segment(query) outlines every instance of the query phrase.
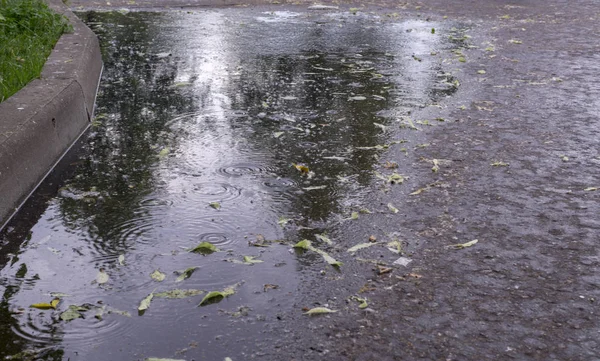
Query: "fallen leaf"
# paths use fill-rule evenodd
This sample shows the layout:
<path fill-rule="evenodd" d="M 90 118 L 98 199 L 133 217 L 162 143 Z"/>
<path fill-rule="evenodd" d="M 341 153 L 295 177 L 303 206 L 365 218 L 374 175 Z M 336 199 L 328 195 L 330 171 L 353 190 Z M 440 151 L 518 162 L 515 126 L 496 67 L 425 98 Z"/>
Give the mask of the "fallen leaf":
<path fill-rule="evenodd" d="M 193 248 L 188 250 L 190 252 L 195 253 L 199 253 L 205 255 L 211 254 L 215 252 L 219 251 L 217 247 L 212 244 L 208 242 L 202 242 Z"/>
<path fill-rule="evenodd" d="M 521 40 L 511 39 L 510 38 L 509 43 L 516 44 L 522 44 L 522 41 Z"/>
<path fill-rule="evenodd" d="M 99 272 L 96 277 L 96 282 L 99 284 L 103 284 L 108 282 L 109 281 L 109 277 L 107 273 L 105 272 L 103 268 L 102 267 L 99 271 Z"/>
<path fill-rule="evenodd" d="M 60 301 L 60 299 L 59 298 L 55 298 L 49 303 L 38 303 L 30 305 L 31 308 L 42 309 L 40 310 L 56 309 Z"/>
<path fill-rule="evenodd" d="M 271 289 L 278 289 L 279 287 L 278 285 L 274 284 L 265 284 L 263 287 L 263 292 L 266 292 Z"/>
<path fill-rule="evenodd" d="M 497 167 L 503 166 L 503 167 L 505 166 L 509 166 L 509 163 L 504 162 L 500 161 L 497 161 L 490 164 L 495 167 Z"/>
<path fill-rule="evenodd" d="M 459 249 L 463 249 L 474 245 L 479 242 L 478 241 L 477 239 L 464 243 L 460 244 L 455 244 L 447 246 L 448 248 Z"/>
<path fill-rule="evenodd" d="M 175 289 L 171 290 L 157 293 L 154 294 L 154 297 L 160 298 L 175 299 L 180 299 L 198 295 L 204 293 L 204 291 L 195 289 Z"/>
<path fill-rule="evenodd" d="M 278 138 L 284 134 L 284 132 L 274 132 L 273 135 L 274 138 Z"/>
<path fill-rule="evenodd" d="M 243 256 L 243 263 L 251 265 L 259 263 L 263 263 L 263 261 L 262 260 L 258 260 L 253 256 Z"/>
<path fill-rule="evenodd" d="M 309 174 L 310 170 L 307 165 L 293 163 L 292 164 L 296 169 L 302 173 L 302 174 L 307 175 Z"/>
<path fill-rule="evenodd" d="M 319 240 L 329 245 L 333 245 L 333 243 L 330 238 L 327 237 L 326 234 L 316 234 L 315 237 Z"/>
<path fill-rule="evenodd" d="M 372 234 L 369 238 L 369 242 L 373 242 L 372 243 L 376 242 L 377 238 L 373 235 Z"/>
<path fill-rule="evenodd" d="M 320 186 L 316 186 L 306 187 L 302 188 L 306 191 L 319 190 L 328 188 L 327 187 L 327 185 L 322 185 Z"/>
<path fill-rule="evenodd" d="M 346 251 L 352 253 L 353 253 L 361 249 L 367 248 L 377 244 L 379 243 L 372 243 L 368 242 L 370 243 L 360 243 L 356 245 L 353 246 Z"/>
<path fill-rule="evenodd" d="M 420 188 L 413 192 L 408 195 L 416 195 L 420 194 L 425 191 L 429 189 L 429 187 L 423 187 L 425 188 Z"/>
<path fill-rule="evenodd" d="M 356 301 L 360 303 L 359 306 L 360 309 L 363 309 L 368 307 L 367 299 L 366 298 L 362 298 L 357 296 L 351 296 L 350 299 Z"/>
<path fill-rule="evenodd" d="M 234 286 L 226 288 L 222 291 L 212 291 L 207 294 L 201 301 L 198 305 L 199 306 L 205 306 L 211 304 L 220 302 L 223 299 L 229 296 L 234 294 L 235 292 Z"/>
<path fill-rule="evenodd" d="M 208 205 L 211 207 L 217 210 L 221 208 L 221 204 L 218 202 L 212 202 Z"/>
<path fill-rule="evenodd" d="M 70 305 L 67 310 L 61 313 L 59 317 L 62 321 L 68 322 L 78 318 L 83 318 L 83 316 L 82 312 L 86 312 L 86 311 L 90 310 L 90 308 L 86 306 Z"/>
<path fill-rule="evenodd" d="M 398 240 L 394 240 L 387 243 L 387 245 L 388 249 L 393 252 L 396 253 L 400 254 L 402 251 L 402 245 L 400 241 Z"/>
<path fill-rule="evenodd" d="M 290 222 L 290 219 L 284 217 L 280 217 L 278 221 L 278 224 L 283 227 L 288 223 Z"/>
<path fill-rule="evenodd" d="M 269 245 L 268 243 L 262 234 L 257 234 L 256 236 L 256 240 L 254 241 L 249 241 L 249 245 L 257 247 L 268 247 Z"/>
<path fill-rule="evenodd" d="M 350 219 L 353 220 L 355 220 L 359 218 L 359 213 L 357 212 L 352 212 L 351 215 Z"/>
<path fill-rule="evenodd" d="M 164 148 L 160 151 L 158 155 L 160 158 L 164 158 L 165 157 L 170 153 L 170 149 L 167 147 Z"/>
<path fill-rule="evenodd" d="M 378 265 L 377 267 L 379 276 L 380 275 L 385 274 L 390 272 L 394 269 L 390 267 L 386 267 L 384 266 Z"/>
<path fill-rule="evenodd" d="M 158 269 L 154 271 L 150 276 L 152 279 L 158 282 L 162 282 L 166 277 L 165 273 L 160 272 Z"/>
<path fill-rule="evenodd" d="M 179 275 L 176 280 L 176 282 L 180 282 L 190 277 L 198 267 L 191 267 L 181 271 L 176 271 L 175 273 L 179 274 Z"/>
<path fill-rule="evenodd" d="M 366 100 L 366 97 L 362 96 L 355 96 L 348 98 L 348 100 L 357 101 L 362 101 Z"/>
<path fill-rule="evenodd" d="M 308 240 L 305 239 L 300 241 L 293 246 L 293 248 L 297 248 L 307 250 L 309 250 L 311 246 L 311 242 Z"/>
<path fill-rule="evenodd" d="M 589 188 L 585 188 L 584 191 L 595 191 L 599 189 L 600 189 L 600 187 L 587 187 Z"/>
<path fill-rule="evenodd" d="M 316 315 L 323 314 L 339 312 L 337 310 L 333 310 L 325 307 L 318 307 L 310 309 L 306 312 L 305 313 L 305 314 L 310 315 Z"/>
<path fill-rule="evenodd" d="M 433 166 L 432 168 L 432 172 L 437 172 L 439 169 L 439 160 L 437 159 L 432 159 Z"/>
<path fill-rule="evenodd" d="M 144 311 L 149 308 L 151 302 L 154 296 L 153 292 L 152 294 L 151 292 L 148 296 L 141 301 L 139 306 L 138 307 L 138 311 Z"/>
<path fill-rule="evenodd" d="M 388 203 L 387 206 L 389 210 L 393 213 L 397 213 L 400 211 L 391 204 L 393 203 Z"/>
<path fill-rule="evenodd" d="M 126 257 L 122 254 L 118 256 L 118 261 L 119 265 L 124 265 L 125 258 Z"/>

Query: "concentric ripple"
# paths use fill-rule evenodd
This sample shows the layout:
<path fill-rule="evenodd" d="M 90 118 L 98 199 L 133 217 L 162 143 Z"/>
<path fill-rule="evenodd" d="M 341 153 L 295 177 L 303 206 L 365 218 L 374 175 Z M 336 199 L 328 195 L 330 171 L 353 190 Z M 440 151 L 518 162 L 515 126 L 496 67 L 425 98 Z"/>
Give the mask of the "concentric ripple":
<path fill-rule="evenodd" d="M 273 173 L 276 170 L 272 167 L 250 163 L 241 163 L 235 164 L 219 168 L 218 173 L 226 176 L 235 177 L 239 177 L 248 175 L 269 174 Z"/>

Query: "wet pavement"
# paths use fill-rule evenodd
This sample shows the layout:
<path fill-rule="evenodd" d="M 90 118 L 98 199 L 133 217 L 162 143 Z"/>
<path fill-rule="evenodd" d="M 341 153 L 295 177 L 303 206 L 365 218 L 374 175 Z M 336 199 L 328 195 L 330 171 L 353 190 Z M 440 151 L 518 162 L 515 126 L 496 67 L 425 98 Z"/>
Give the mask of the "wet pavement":
<path fill-rule="evenodd" d="M 600 235 L 598 121 L 598 44 L 591 39 L 598 16 L 589 3 L 579 3 L 579 10 L 555 2 L 541 9 L 534 3 L 509 6 L 477 5 L 466 9 L 428 2 L 370 12 L 360 7 L 313 11 L 304 6 L 277 5 L 159 12 L 91 11 L 77 13 L 100 37 L 105 66 L 95 119 L 80 148 L 73 151 L 2 234 L 0 289 L 4 295 L 0 308 L 1 357 L 22 354 L 12 359 L 81 360 L 141 360 L 152 357 L 192 360 L 246 360 L 552 359 L 594 360 L 599 358 L 597 304 L 600 283 L 597 245 Z M 235 291 L 216 304 L 197 307 L 208 291 Z M 173 300 L 160 293 L 175 289 L 196 290 L 188 297 Z M 205 241 L 219 250 L 205 255 L 188 251 Z M 56 309 L 30 308 L 32 304 L 50 301 L 61 298 Z M 327 307 L 336 313 L 313 316 L 304 313 L 313 307 Z M 313 242 L 307 251 L 292 248 L 303 238 Z M 145 311 L 138 310 L 151 293 L 154 297 Z M 166 277 L 161 281 L 150 277 L 157 269 Z"/>

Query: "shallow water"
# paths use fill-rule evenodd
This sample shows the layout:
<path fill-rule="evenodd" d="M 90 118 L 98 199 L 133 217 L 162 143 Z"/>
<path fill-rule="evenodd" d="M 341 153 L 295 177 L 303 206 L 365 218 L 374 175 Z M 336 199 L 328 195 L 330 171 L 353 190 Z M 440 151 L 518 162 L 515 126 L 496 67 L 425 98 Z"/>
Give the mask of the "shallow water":
<path fill-rule="evenodd" d="M 314 239 L 315 234 L 335 235 L 341 222 L 361 206 L 374 181 L 374 170 L 384 149 L 359 149 L 392 143 L 410 136 L 411 129 L 400 122 L 415 108 L 433 104 L 457 90 L 433 53 L 460 47 L 460 43 L 431 33 L 431 28 L 444 29 L 453 25 L 415 20 L 401 20 L 381 14 L 317 13 L 236 9 L 185 12 L 90 12 L 78 14 L 100 37 L 105 66 L 94 123 L 82 146 L 65 160 L 56 179 L 49 179 L 2 234 L 0 289 L 4 295 L 0 308 L 1 357 L 29 350 L 42 359 L 127 360 L 161 357 L 216 360 L 228 356 L 242 358 L 254 349 L 247 335 L 259 334 L 279 312 L 289 312 L 304 269 L 324 263 L 320 256 L 290 252 L 292 244 L 306 237 L 336 257 L 336 250 Z M 136 308 L 149 293 L 176 289 L 222 290 L 235 284 L 236 293 L 216 305 L 197 308 L 203 294 L 183 299 L 154 298 L 148 310 L 139 315 Z M 59 316 L 70 305 L 92 304 L 82 317 L 65 323 Z M 52 301 L 52 292 L 63 293 L 57 310 L 37 310 L 29 304 Z M 220 250 L 205 256 L 186 251 L 205 240 Z M 252 266 L 231 262 L 250 254 L 264 262 Z M 177 283 L 175 271 L 199 267 L 188 279 Z M 250 247 L 260 234 L 268 241 L 279 240 L 268 247 Z M 164 272 L 167 278 L 159 283 L 149 276 L 155 269 Z M 102 268 L 110 279 L 101 285 L 94 281 Z M 292 163 L 309 166 L 309 175 L 297 170 Z M 279 285 L 278 289 L 265 291 L 265 284 Z M 128 311 L 128 316 L 108 310 Z M 103 306 L 105 314 L 94 317 Z"/>

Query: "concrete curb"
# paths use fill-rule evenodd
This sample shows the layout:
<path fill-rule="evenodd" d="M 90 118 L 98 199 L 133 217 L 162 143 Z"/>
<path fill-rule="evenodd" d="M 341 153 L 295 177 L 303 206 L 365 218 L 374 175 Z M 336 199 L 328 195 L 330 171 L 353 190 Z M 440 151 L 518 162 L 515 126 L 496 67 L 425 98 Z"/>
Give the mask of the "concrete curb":
<path fill-rule="evenodd" d="M 97 90 L 103 65 L 98 40 L 94 33 L 82 22 L 59 0 L 46 0 L 52 9 L 66 16 L 73 26 L 73 32 L 62 36 L 57 43 L 42 70 L 41 78 L 33 80 L 24 88 L 0 104 L 0 228 L 2 228 L 49 172 L 87 128 L 92 117 Z"/>

